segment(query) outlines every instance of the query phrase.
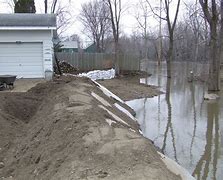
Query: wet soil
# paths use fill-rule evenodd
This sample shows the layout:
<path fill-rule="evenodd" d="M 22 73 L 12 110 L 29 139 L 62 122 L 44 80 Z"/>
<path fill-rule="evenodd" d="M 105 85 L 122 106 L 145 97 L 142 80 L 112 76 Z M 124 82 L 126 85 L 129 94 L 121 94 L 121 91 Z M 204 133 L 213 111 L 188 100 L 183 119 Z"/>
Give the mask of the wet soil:
<path fill-rule="evenodd" d="M 140 83 L 140 78 L 143 78 L 148 77 L 148 74 L 144 74 L 136 74 L 124 75 L 120 77 L 112 79 L 106 80 L 98 80 L 98 82 L 107 88 L 112 92 L 123 99 L 125 101 L 127 101 L 135 99 L 146 98 L 146 97 L 149 98 L 156 96 L 162 93 L 163 92 L 159 91 L 157 87 Z"/>
<path fill-rule="evenodd" d="M 114 107 L 115 100 L 107 97 L 88 78 L 63 77 L 53 81 L 39 84 L 27 92 L 21 93 L 0 92 L 0 179 L 12 179 L 17 180 L 40 179 L 44 180 L 55 179 L 125 179 L 167 179 L 171 180 L 180 179 L 178 176 L 169 171 L 160 158 L 151 142 L 138 133 L 139 125 L 125 114 Z M 103 103 L 99 101 L 92 96 L 92 92 L 104 99 Z M 112 122 L 110 126 L 108 122 Z"/>

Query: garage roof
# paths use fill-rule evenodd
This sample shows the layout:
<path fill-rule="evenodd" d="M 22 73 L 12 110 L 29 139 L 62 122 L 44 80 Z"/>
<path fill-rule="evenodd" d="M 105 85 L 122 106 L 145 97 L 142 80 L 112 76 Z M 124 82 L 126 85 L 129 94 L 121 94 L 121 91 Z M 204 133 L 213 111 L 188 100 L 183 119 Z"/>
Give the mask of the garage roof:
<path fill-rule="evenodd" d="M 44 28 L 51 29 L 55 29 L 56 27 L 56 18 L 55 14 L 40 14 L 22 13 L 18 13 L 16 14 L 0 14 L 0 29 L 16 29 L 14 28 L 20 29 L 24 28 L 25 29 L 29 28 L 38 29 L 46 29 Z"/>

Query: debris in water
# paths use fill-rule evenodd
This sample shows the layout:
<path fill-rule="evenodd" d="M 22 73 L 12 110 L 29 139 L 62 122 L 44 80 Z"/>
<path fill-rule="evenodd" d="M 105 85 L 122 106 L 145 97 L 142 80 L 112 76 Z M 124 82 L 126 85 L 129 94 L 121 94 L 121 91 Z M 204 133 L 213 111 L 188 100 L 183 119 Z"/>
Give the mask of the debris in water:
<path fill-rule="evenodd" d="M 188 78 L 188 82 L 192 82 L 194 79 L 194 75 L 193 71 L 190 71 L 190 76 Z"/>
<path fill-rule="evenodd" d="M 205 94 L 204 96 L 204 100 L 215 100 L 219 98 L 220 97 L 216 94 Z"/>

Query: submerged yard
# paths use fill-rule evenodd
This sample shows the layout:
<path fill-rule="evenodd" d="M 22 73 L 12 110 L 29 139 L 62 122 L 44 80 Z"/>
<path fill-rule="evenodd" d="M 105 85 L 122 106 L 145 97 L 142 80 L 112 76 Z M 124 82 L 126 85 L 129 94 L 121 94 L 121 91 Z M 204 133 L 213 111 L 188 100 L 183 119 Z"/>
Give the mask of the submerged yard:
<path fill-rule="evenodd" d="M 143 132 L 144 136 L 152 140 L 156 146 L 160 148 L 162 152 L 173 159 L 189 171 L 196 179 L 209 180 L 215 179 L 220 180 L 222 179 L 223 174 L 223 141 L 223 116 L 222 112 L 223 110 L 222 91 L 219 92 L 220 99 L 208 101 L 204 100 L 204 96 L 207 92 L 207 87 L 204 81 L 208 71 L 206 65 L 189 63 L 175 63 L 173 66 L 173 77 L 168 81 L 166 77 L 166 70 L 165 65 L 158 67 L 155 63 L 151 63 L 149 67 L 149 72 L 153 74 L 151 77 L 139 79 L 142 83 L 155 85 L 160 87 L 160 90 L 166 92 L 155 97 L 132 100 L 126 103 L 136 111 L 136 116 Z M 195 81 L 191 82 L 188 82 L 188 78 L 192 70 L 194 71 Z M 168 82 L 170 86 L 168 91 Z"/>

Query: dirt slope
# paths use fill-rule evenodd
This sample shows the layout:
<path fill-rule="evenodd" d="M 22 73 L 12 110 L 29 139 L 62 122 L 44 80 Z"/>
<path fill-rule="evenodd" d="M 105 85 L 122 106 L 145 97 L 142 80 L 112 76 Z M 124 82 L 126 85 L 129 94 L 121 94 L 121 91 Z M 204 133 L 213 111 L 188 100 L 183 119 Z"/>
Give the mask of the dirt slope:
<path fill-rule="evenodd" d="M 172 180 L 180 178 L 169 171 L 160 159 L 152 144 L 138 133 L 138 124 L 113 106 L 114 100 L 107 97 L 89 80 L 84 78 L 64 77 L 62 79 L 38 85 L 26 93 L 0 93 L 0 179 L 32 180 L 33 179 L 41 180 L 92 179 L 151 179 L 159 179 Z"/>

